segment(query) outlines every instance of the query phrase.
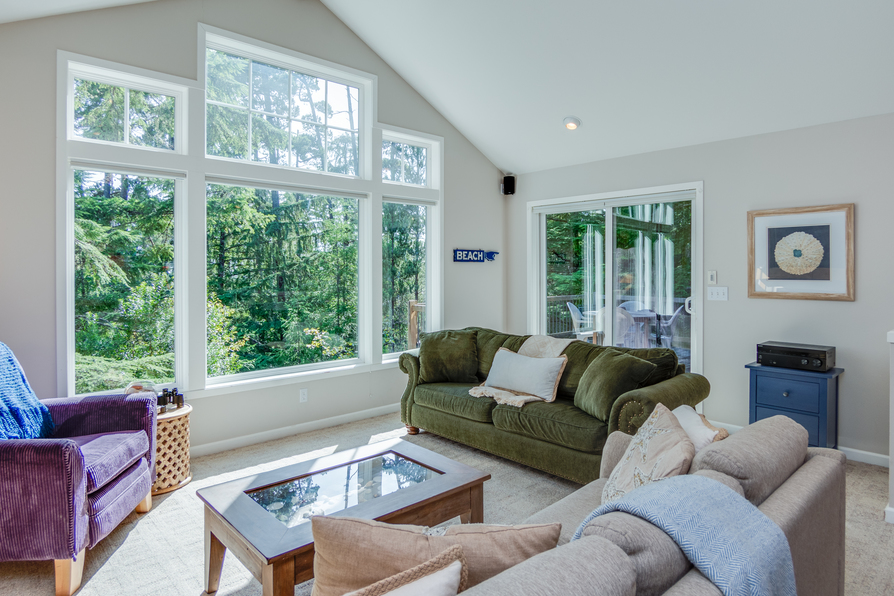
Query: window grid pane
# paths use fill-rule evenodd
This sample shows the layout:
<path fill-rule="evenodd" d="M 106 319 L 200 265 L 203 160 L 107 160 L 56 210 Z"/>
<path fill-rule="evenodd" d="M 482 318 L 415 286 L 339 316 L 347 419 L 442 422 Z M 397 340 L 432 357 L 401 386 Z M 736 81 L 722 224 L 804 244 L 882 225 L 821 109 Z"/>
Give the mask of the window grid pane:
<path fill-rule="evenodd" d="M 359 88 L 209 49 L 206 54 L 208 76 L 206 100 L 207 122 L 207 154 L 311 170 L 357 176 L 359 161 Z M 250 152 L 247 156 L 241 148 L 250 146 Z M 247 111 L 242 115 L 237 108 L 242 108 Z M 243 121 L 247 130 L 243 132 Z"/>
<path fill-rule="evenodd" d="M 427 161 L 428 151 L 426 147 L 386 140 L 383 140 L 382 153 L 383 163 L 382 178 L 386 181 L 399 182 L 421 186 L 427 186 Z"/>
<path fill-rule="evenodd" d="M 207 189 L 208 377 L 346 359 L 357 357 L 359 203 L 356 199 L 210 184 Z"/>

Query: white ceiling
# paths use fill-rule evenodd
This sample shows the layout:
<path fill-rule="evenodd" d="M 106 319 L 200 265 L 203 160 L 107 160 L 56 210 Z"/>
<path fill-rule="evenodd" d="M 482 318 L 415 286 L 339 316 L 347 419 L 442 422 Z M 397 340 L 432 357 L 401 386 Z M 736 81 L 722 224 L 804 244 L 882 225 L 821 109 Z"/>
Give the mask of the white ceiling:
<path fill-rule="evenodd" d="M 153 0 L 0 0 L 0 23 L 5 23 L 29 19 L 56 15 L 117 6 L 147 2 Z"/>
<path fill-rule="evenodd" d="M 645 152 L 894 112 L 894 3 L 890 0 L 643 0 L 627 1 L 589 0 L 376 0 L 321 0 L 504 172 L 522 173 Z M 0 23 L 148 0 L 0 0 Z M 578 116 L 584 123 L 575 133 L 563 129 L 561 120 L 568 115 Z"/>
<path fill-rule="evenodd" d="M 454 0 L 443 2 L 413 0 L 321 0 L 504 172 L 522 173 L 633 154 L 894 112 L 894 3 L 890 0 L 747 0 L 620 0 Z M 562 119 L 569 115 L 578 116 L 584 124 L 574 133 L 563 129 Z"/>

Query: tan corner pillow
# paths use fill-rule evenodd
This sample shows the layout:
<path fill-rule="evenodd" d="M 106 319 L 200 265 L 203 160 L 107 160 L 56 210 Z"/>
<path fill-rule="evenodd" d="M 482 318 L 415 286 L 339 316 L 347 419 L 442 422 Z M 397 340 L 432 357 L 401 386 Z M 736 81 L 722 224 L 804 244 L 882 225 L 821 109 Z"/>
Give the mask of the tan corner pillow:
<path fill-rule="evenodd" d="M 617 466 L 612 472 L 603 490 L 602 497 L 602 504 L 618 499 L 638 487 L 673 476 L 687 473 L 695 454 L 695 449 L 686 432 L 669 409 L 659 402 L 651 415 L 634 436 Z"/>
<path fill-rule="evenodd" d="M 428 596 L 453 596 L 466 589 L 468 578 L 468 568 L 460 545 L 454 545 L 437 556 L 417 566 L 379 581 L 358 591 L 351 592 L 345 596 L 414 596 L 420 594 Z"/>
<path fill-rule="evenodd" d="M 460 524 L 448 527 L 440 536 L 422 526 L 389 524 L 382 522 L 346 517 L 314 516 L 312 520 L 315 554 L 313 596 L 341 596 L 349 591 L 357 590 L 426 562 L 455 545 L 461 545 L 468 568 L 468 588 L 473 586 L 535 555 L 556 547 L 562 524 L 507 526 L 475 524 Z"/>

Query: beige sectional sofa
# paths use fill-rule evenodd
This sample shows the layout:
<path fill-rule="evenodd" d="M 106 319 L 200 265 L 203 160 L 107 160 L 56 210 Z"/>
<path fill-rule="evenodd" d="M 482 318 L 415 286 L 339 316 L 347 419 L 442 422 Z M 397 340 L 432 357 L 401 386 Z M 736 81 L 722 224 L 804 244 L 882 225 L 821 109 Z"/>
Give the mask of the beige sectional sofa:
<path fill-rule="evenodd" d="M 845 517 L 845 456 L 835 449 L 808 448 L 807 431 L 787 417 L 778 416 L 757 422 L 699 451 L 692 463 L 690 473 L 711 477 L 729 486 L 749 500 L 781 528 L 790 545 L 798 594 L 806 596 L 841 596 L 844 591 Z M 633 437 L 616 431 L 609 436 L 604 449 L 599 478 L 528 519 L 524 523 L 563 523 L 559 547 L 536 556 L 464 592 L 470 596 L 526 594 L 568 596 L 598 594 L 602 596 L 719 596 L 723 593 L 690 564 L 674 541 L 660 529 L 639 518 L 618 511 L 604 515 L 590 522 L 579 540 L 568 542 L 584 518 L 600 504 L 603 486 Z"/>

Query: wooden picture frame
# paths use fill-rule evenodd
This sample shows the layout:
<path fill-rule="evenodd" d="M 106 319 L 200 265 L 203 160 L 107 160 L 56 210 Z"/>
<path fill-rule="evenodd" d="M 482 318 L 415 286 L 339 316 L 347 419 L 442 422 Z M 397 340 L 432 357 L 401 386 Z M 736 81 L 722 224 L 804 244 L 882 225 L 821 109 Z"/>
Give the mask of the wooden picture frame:
<path fill-rule="evenodd" d="M 822 206 L 748 211 L 748 218 L 748 298 L 855 301 L 854 264 L 854 203 Z"/>

